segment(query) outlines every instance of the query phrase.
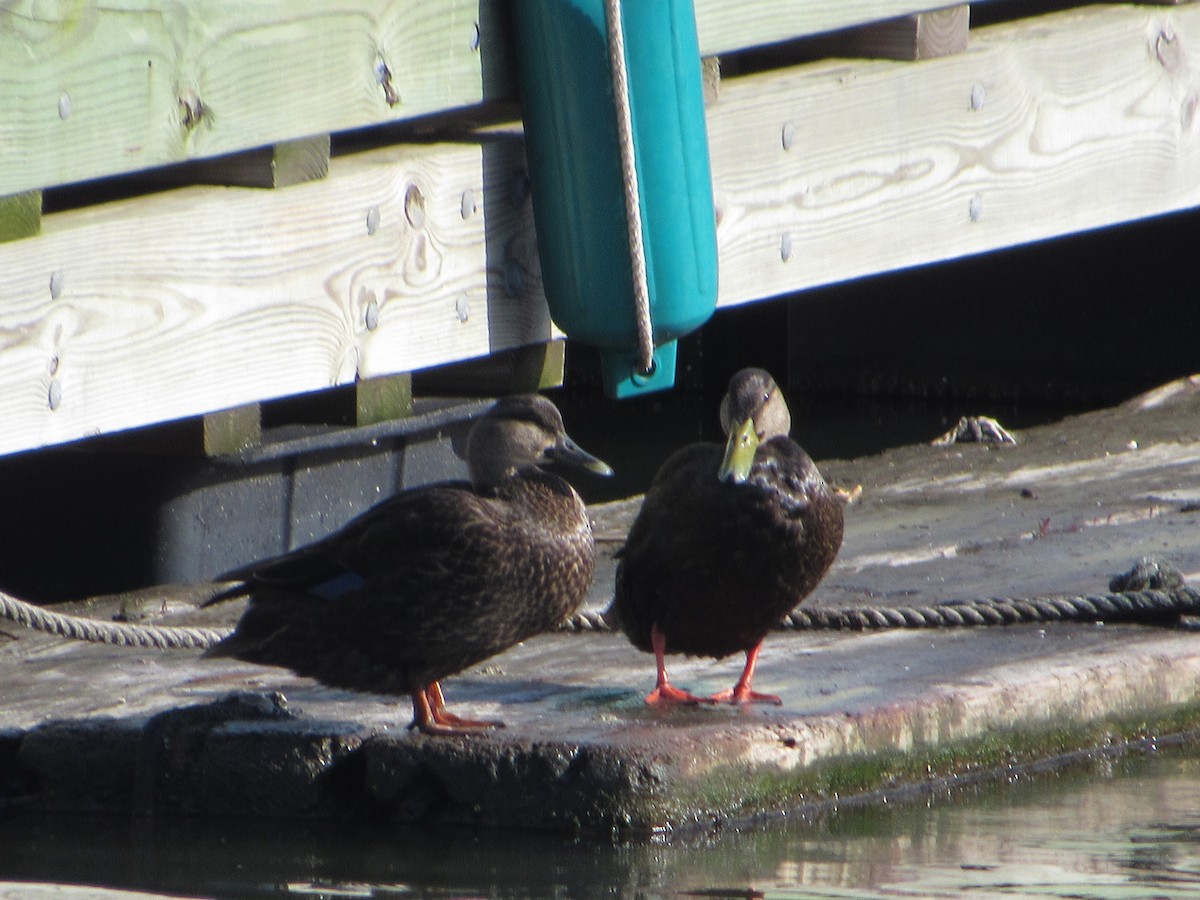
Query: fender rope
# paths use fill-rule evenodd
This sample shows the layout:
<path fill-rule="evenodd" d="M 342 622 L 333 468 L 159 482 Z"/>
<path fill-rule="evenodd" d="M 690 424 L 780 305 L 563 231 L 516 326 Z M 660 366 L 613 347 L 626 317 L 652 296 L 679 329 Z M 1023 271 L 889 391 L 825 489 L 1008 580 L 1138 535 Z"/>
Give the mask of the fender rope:
<path fill-rule="evenodd" d="M 617 132 L 625 190 L 626 225 L 633 279 L 633 293 L 638 334 L 639 366 L 644 374 L 653 370 L 653 334 L 640 202 L 640 189 L 636 165 L 623 26 L 621 14 L 621 0 L 605 0 L 605 15 L 609 61 L 616 116 Z"/>

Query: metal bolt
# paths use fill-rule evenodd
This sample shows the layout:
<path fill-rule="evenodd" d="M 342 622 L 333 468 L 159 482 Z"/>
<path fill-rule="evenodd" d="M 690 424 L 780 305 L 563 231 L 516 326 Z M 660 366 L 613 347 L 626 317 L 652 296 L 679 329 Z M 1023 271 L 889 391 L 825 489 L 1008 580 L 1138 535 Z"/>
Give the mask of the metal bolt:
<path fill-rule="evenodd" d="M 461 324 L 468 321 L 470 313 L 470 303 L 467 295 L 459 295 L 456 300 L 455 307 L 457 317 Z"/>
<path fill-rule="evenodd" d="M 981 84 L 977 83 L 972 87 L 970 97 L 970 107 L 972 111 L 978 111 L 983 108 L 986 97 L 985 87 Z"/>
<path fill-rule="evenodd" d="M 49 286 L 52 299 L 58 299 L 62 293 L 64 285 L 64 273 L 60 270 L 56 270 L 51 273 Z"/>
<path fill-rule="evenodd" d="M 795 136 L 795 127 L 791 121 L 784 123 L 781 138 L 783 150 L 790 150 L 794 142 Z"/>
<path fill-rule="evenodd" d="M 53 411 L 60 407 L 62 400 L 62 387 L 60 381 L 56 379 L 51 379 L 48 391 L 47 399 L 49 408 Z"/>
<path fill-rule="evenodd" d="M 380 224 L 380 211 L 378 206 L 372 206 L 367 210 L 366 222 L 367 232 L 369 236 L 375 234 Z"/>
<path fill-rule="evenodd" d="M 73 108 L 72 100 L 67 92 L 63 92 L 58 99 L 58 114 L 61 120 L 66 120 L 72 114 Z"/>
<path fill-rule="evenodd" d="M 396 106 L 400 101 L 400 96 L 392 82 L 392 72 L 382 57 L 377 57 L 374 67 L 374 76 L 378 84 L 383 88 L 385 100 L 389 106 Z"/>
<path fill-rule="evenodd" d="M 473 189 L 469 188 L 462 193 L 460 210 L 462 218 L 466 220 L 477 211 L 477 205 L 475 195 Z"/>
<path fill-rule="evenodd" d="M 195 128 L 205 116 L 207 112 L 206 106 L 193 89 L 188 89 L 178 100 L 180 111 L 180 121 L 183 127 L 190 130 Z"/>
<path fill-rule="evenodd" d="M 1160 63 L 1171 72 L 1179 69 L 1184 62 L 1185 58 L 1174 29 L 1168 25 L 1161 30 L 1155 42 L 1155 53 Z"/>
<path fill-rule="evenodd" d="M 785 232 L 781 237 L 780 246 L 780 253 L 781 259 L 785 262 L 789 261 L 792 255 L 793 245 L 790 233 Z"/>
<path fill-rule="evenodd" d="M 969 201 L 969 217 L 972 222 L 978 222 L 982 214 L 982 196 L 976 193 Z"/>
<path fill-rule="evenodd" d="M 419 229 L 424 226 L 426 217 L 425 206 L 425 199 L 417 184 L 410 184 L 406 190 L 404 202 L 404 209 L 406 217 L 412 226 Z"/>
<path fill-rule="evenodd" d="M 364 292 L 363 297 L 366 301 L 364 318 L 366 328 L 371 331 L 375 330 L 378 326 L 380 309 L 375 293 L 372 291 L 368 290 Z"/>

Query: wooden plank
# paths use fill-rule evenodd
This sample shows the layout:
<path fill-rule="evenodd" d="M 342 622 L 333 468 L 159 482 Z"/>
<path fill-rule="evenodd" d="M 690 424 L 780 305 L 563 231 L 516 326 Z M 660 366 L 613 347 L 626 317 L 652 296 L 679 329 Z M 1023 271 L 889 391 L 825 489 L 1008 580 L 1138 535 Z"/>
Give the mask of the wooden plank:
<path fill-rule="evenodd" d="M 514 203 L 512 185 L 519 182 L 525 161 L 520 142 L 499 138 L 482 143 L 382 149 L 333 159 L 329 178 L 276 191 L 196 187 L 47 216 L 40 237 L 0 246 L 0 420 L 0 452 L 8 452 L 387 375 L 547 340 L 554 336 L 541 290 L 529 202 Z"/>
<path fill-rule="evenodd" d="M 229 153 L 306 136 L 413 118 L 511 93 L 503 52 L 502 11 L 493 0 L 290 0 L 286 5 L 223 0 L 89 0 L 66 4 L 22 2 L 0 6 L 0 195 Z"/>
<path fill-rule="evenodd" d="M 0 242 L 11 241 L 36 235 L 40 231 L 42 210 L 42 191 L 34 190 L 0 198 Z"/>
<path fill-rule="evenodd" d="M 728 305 L 879 272 L 950 258 L 1200 205 L 1200 5 L 1165 10 L 1142 7 L 1098 6 L 977 30 L 966 53 L 918 63 L 831 61 L 774 73 L 726 79 L 708 120 L 720 244 L 720 304 Z"/>
<path fill-rule="evenodd" d="M 727 0 L 696 0 L 697 29 L 702 55 L 719 54 L 858 26 L 874 22 L 882 22 L 957 5 L 940 0 L 760 0 L 756 2 L 731 3 Z"/>
<path fill-rule="evenodd" d="M 507 5 L 499 0 L 292 0 L 287 4 L 244 3 L 239 0 L 84 0 L 78 4 L 21 2 L 0 5 L 0 120 L 5 126 L 0 145 L 0 196 L 241 151 L 316 134 L 351 130 L 514 97 L 507 39 Z M 711 55 L 948 6 L 936 0 L 759 0 L 755 3 L 697 0 L 697 18 L 702 54 Z"/>

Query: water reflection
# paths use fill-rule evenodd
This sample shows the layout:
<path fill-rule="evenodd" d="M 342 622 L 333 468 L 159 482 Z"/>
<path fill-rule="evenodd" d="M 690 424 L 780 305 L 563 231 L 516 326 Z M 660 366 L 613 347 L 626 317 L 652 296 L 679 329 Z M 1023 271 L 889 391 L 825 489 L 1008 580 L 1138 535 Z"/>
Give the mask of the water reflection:
<path fill-rule="evenodd" d="M 813 822 L 784 822 L 776 826 L 661 843 L 613 843 L 535 835 L 446 833 L 378 826 L 249 822 L 162 824 L 89 819 L 0 819 L 0 879 L 100 885 L 195 896 L 397 897 L 402 896 L 574 897 L 757 896 L 785 898 L 976 897 L 1200 898 L 1200 758 L 1176 749 L 983 788 L 923 802 L 842 811 Z"/>

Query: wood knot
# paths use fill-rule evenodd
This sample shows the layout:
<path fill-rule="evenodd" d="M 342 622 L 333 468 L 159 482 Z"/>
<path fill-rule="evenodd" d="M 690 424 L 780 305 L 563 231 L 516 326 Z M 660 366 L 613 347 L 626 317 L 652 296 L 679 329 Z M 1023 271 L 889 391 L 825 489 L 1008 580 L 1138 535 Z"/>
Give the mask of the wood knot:
<path fill-rule="evenodd" d="M 209 114 L 209 110 L 194 91 L 188 90 L 178 98 L 181 124 L 185 130 L 191 131 Z"/>

